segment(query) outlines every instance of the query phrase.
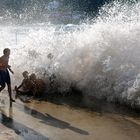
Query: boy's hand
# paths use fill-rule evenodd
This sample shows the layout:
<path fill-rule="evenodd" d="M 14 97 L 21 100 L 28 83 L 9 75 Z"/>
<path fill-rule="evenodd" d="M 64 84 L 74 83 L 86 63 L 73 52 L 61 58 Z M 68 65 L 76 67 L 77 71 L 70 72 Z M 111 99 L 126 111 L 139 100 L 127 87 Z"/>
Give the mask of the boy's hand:
<path fill-rule="evenodd" d="M 14 74 L 14 73 L 11 69 L 11 73 Z"/>
<path fill-rule="evenodd" d="M 9 71 L 13 74 L 15 73 L 9 68 Z"/>

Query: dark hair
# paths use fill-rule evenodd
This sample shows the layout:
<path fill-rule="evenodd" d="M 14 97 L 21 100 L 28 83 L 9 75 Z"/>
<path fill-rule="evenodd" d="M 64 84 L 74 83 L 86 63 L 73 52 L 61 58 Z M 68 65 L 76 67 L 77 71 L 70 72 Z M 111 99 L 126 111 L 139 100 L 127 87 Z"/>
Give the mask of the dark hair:
<path fill-rule="evenodd" d="M 5 48 L 3 51 L 3 54 L 5 54 L 9 51 L 11 50 L 9 48 Z"/>
<path fill-rule="evenodd" d="M 30 79 L 36 79 L 36 77 L 35 73 L 33 73 L 30 75 Z"/>
<path fill-rule="evenodd" d="M 22 73 L 23 75 L 28 74 L 28 71 L 25 71 Z"/>

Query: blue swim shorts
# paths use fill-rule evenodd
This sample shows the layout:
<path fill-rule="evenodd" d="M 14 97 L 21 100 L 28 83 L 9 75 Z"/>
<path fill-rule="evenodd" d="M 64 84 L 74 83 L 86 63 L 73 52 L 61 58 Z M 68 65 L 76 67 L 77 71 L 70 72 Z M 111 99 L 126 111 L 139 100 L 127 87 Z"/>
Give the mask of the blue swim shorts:
<path fill-rule="evenodd" d="M 10 74 L 9 74 L 8 70 L 0 70 L 0 84 L 1 86 L 5 86 L 6 83 L 8 85 L 11 84 Z"/>

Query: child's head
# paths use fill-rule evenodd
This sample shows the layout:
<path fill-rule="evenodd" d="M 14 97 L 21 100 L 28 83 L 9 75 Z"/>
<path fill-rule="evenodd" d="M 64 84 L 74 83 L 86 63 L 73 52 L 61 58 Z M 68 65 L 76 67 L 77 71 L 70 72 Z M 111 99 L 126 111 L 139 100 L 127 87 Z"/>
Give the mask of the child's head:
<path fill-rule="evenodd" d="M 3 51 L 3 53 L 5 56 L 9 56 L 10 54 L 10 49 L 9 48 L 5 48 Z"/>
<path fill-rule="evenodd" d="M 30 76 L 31 81 L 32 80 L 36 80 L 36 76 L 33 72 Z"/>
<path fill-rule="evenodd" d="M 28 73 L 29 75 L 28 71 L 24 71 L 22 74 L 24 78 L 28 78 Z"/>

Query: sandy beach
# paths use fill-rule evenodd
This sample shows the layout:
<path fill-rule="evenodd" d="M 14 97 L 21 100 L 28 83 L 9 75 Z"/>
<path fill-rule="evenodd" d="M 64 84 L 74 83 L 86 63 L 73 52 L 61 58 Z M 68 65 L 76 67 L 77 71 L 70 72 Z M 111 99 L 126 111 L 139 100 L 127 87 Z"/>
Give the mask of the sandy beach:
<path fill-rule="evenodd" d="M 105 111 L 104 112 L 92 111 L 86 109 L 71 107 L 67 105 L 60 105 L 49 102 L 33 100 L 29 103 L 24 103 L 17 99 L 15 104 L 14 102 L 11 108 L 8 104 L 0 108 L 0 140 L 45 140 L 69 140 L 73 139 L 78 140 L 139 140 L 140 136 L 140 119 L 139 115 L 133 115 L 118 113 L 109 112 Z"/>

